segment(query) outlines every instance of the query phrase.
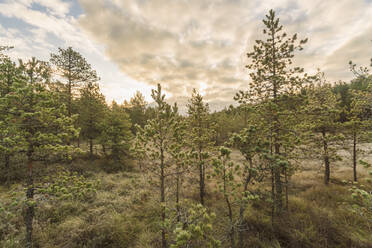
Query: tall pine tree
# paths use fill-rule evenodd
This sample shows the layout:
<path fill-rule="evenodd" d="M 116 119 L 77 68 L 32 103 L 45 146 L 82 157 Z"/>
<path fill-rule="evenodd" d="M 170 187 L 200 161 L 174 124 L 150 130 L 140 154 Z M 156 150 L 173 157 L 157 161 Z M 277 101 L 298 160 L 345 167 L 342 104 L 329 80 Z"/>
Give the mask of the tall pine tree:
<path fill-rule="evenodd" d="M 200 202 L 203 206 L 205 204 L 206 184 L 206 170 L 208 161 L 210 158 L 210 151 L 213 146 L 215 134 L 214 133 L 214 129 L 212 123 L 210 119 L 209 108 L 208 104 L 204 103 L 203 98 L 194 88 L 192 96 L 188 104 L 188 113 L 190 145 L 191 146 L 193 162 L 197 166 L 199 174 L 199 184 Z"/>
<path fill-rule="evenodd" d="M 14 119 L 9 114 L 13 107 L 9 101 L 5 101 L 8 94 L 12 93 L 14 85 L 22 78 L 21 71 L 19 67 L 8 56 L 0 54 L 0 154 L 4 161 L 5 176 L 5 180 L 8 185 L 10 184 L 11 164 L 11 160 L 12 156 L 22 149 L 22 138 L 17 131 L 17 127 L 14 123 Z"/>
<path fill-rule="evenodd" d="M 339 159 L 336 152 L 338 146 L 343 139 L 343 137 L 340 132 L 340 128 L 341 124 L 337 121 L 340 116 L 340 110 L 338 107 L 338 100 L 336 95 L 332 91 L 331 85 L 325 82 L 323 74 L 318 74 L 318 85 L 308 88 L 307 91 L 308 102 L 304 107 L 305 120 L 302 124 L 303 128 L 304 139 L 308 141 L 306 150 L 314 156 L 323 160 L 324 170 L 324 182 L 327 186 L 330 180 L 331 172 L 331 162 Z"/>
<path fill-rule="evenodd" d="M 99 86 L 97 83 L 88 82 L 80 91 L 80 98 L 78 101 L 78 108 L 79 112 L 78 123 L 81 128 L 81 133 L 82 137 L 87 139 L 89 143 L 89 149 L 91 160 L 93 157 L 93 150 L 94 140 L 100 136 L 101 132 L 102 122 L 104 118 L 105 110 L 106 106 L 105 99 L 103 95 L 100 91 Z"/>
<path fill-rule="evenodd" d="M 308 76 L 302 72 L 304 72 L 303 68 L 293 66 L 292 61 L 294 54 L 297 50 L 303 50 L 302 45 L 306 43 L 308 39 L 298 40 L 297 34 L 289 36 L 283 31 L 283 27 L 272 9 L 263 21 L 265 27 L 262 32 L 267 38 L 264 40 L 256 40 L 256 44 L 253 47 L 253 51 L 246 54 L 251 62 L 246 66 L 252 80 L 249 84 L 249 90 L 245 92 L 241 90 L 234 98 L 242 103 L 261 103 L 256 105 L 258 113 L 262 113 L 262 119 L 266 124 L 271 135 L 271 141 L 273 149 L 273 154 L 279 158 L 283 152 L 283 136 L 286 136 L 288 132 L 287 122 L 289 114 L 283 106 L 282 95 L 297 93 Z M 283 185 L 281 175 L 285 170 L 279 163 L 272 163 L 275 192 L 275 199 L 274 201 L 276 211 L 279 215 L 283 208 Z"/>
<path fill-rule="evenodd" d="M 66 95 L 67 99 L 67 108 L 69 116 L 70 116 L 74 113 L 73 108 L 73 100 L 78 88 L 84 84 L 93 83 L 99 81 L 96 71 L 92 69 L 90 64 L 86 60 L 80 53 L 72 49 L 72 47 L 68 47 L 67 49 L 58 48 L 58 53 L 53 54 L 52 52 L 50 59 L 51 64 L 55 66 L 55 70 L 57 74 L 64 79 L 67 89 Z"/>
<path fill-rule="evenodd" d="M 152 97 L 156 103 L 155 112 L 155 118 L 148 121 L 146 125 L 142 128 L 137 124 L 138 131 L 137 131 L 135 148 L 141 152 L 144 152 L 146 157 L 151 161 L 151 165 L 147 167 L 150 176 L 155 177 L 155 184 L 158 189 L 160 194 L 161 220 L 160 227 L 161 225 L 161 240 L 162 248 L 168 247 L 167 232 L 165 224 L 166 218 L 166 207 L 168 199 L 166 192 L 170 185 L 167 181 L 167 179 L 171 173 L 171 164 L 170 146 L 172 142 L 172 131 L 170 127 L 174 124 L 175 118 L 174 111 L 170 105 L 165 102 L 165 96 L 162 92 L 160 84 L 159 83 L 156 90 L 152 89 Z"/>
<path fill-rule="evenodd" d="M 34 196 L 34 187 L 33 164 L 35 161 L 44 160 L 52 155 L 64 154 L 72 152 L 72 148 L 67 145 L 67 140 L 72 136 L 76 136 L 78 131 L 73 126 L 73 118 L 68 117 L 65 105 L 61 105 L 56 100 L 53 93 L 46 89 L 45 84 L 49 79 L 49 69 L 46 63 L 33 59 L 25 63 L 20 62 L 20 66 L 23 74 L 23 79 L 19 81 L 13 86 L 11 94 L 7 94 L 4 100 L 13 106 L 8 114 L 17 128 L 18 133 L 22 136 L 23 146 L 26 153 L 28 173 L 27 178 L 27 193 L 26 191 L 27 204 L 25 213 L 26 235 L 26 247 L 32 247 L 32 241 L 33 223 L 35 203 Z"/>

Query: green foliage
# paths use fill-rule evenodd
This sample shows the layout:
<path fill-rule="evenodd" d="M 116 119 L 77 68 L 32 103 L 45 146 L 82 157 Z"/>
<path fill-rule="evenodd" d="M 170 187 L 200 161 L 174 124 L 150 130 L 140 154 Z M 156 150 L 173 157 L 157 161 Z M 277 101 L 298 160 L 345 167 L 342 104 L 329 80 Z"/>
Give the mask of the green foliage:
<path fill-rule="evenodd" d="M 175 115 L 174 117 L 174 121 L 170 127 L 169 127 L 172 133 L 170 138 L 172 142 L 169 146 L 169 152 L 174 161 L 184 170 L 188 163 L 188 158 L 189 154 L 185 147 L 187 144 L 187 123 L 185 119 L 178 115 L 178 109 L 176 104 L 174 107 L 173 105 L 173 110 Z"/>
<path fill-rule="evenodd" d="M 372 94 L 366 89 L 361 89 L 357 90 L 350 90 L 352 98 L 349 108 L 350 109 L 346 112 L 347 120 L 344 124 L 343 122 L 344 133 L 348 139 L 352 140 L 352 145 L 346 145 L 346 150 L 351 151 L 353 164 L 353 174 L 354 181 L 357 181 L 357 169 L 358 159 L 365 154 L 365 151 L 358 148 L 361 142 L 371 142 L 371 134 L 369 128 L 371 124 L 371 120 L 370 115 L 372 111 L 372 106 L 369 101 L 372 100 Z"/>
<path fill-rule="evenodd" d="M 230 197 L 236 195 L 236 187 L 239 186 L 235 184 L 235 176 L 240 176 L 240 166 L 233 163 L 230 159 L 231 150 L 225 147 L 220 147 L 219 151 L 219 155 L 217 159 L 213 159 L 213 171 L 214 171 L 212 175 L 217 178 L 217 182 L 219 191 L 222 192 L 225 197 Z"/>
<path fill-rule="evenodd" d="M 71 117 L 66 116 L 66 109 L 65 105 L 61 105 L 54 93 L 48 90 L 46 86 L 50 79 L 50 66 L 46 63 L 33 58 L 27 62 L 19 61 L 20 78 L 10 86 L 10 91 L 0 97 L 0 113 L 6 113 L 4 118 L 8 127 L 0 134 L 5 136 L 6 145 L 13 142 L 20 150 L 25 152 L 27 156 L 27 163 L 28 173 L 26 194 L 27 198 L 24 202 L 25 210 L 26 238 L 26 247 L 32 247 L 32 236 L 34 212 L 37 204 L 34 198 L 33 169 L 33 162 L 42 160 L 45 161 L 59 159 L 70 160 L 76 148 L 66 144 L 71 137 L 76 137 L 79 131 L 72 126 L 77 116 Z M 0 149 L 7 152 L 5 156 L 10 156 L 9 149 Z M 9 169 L 9 157 L 6 157 L 6 163 Z M 1 127 L 5 123 L 0 123 Z"/>
<path fill-rule="evenodd" d="M 89 140 L 90 150 L 90 155 L 93 156 L 93 140 L 99 137 L 101 133 L 102 122 L 104 118 L 106 107 L 105 99 L 99 89 L 99 85 L 96 83 L 92 83 L 88 82 L 80 91 L 80 98 L 78 101 L 78 108 L 79 112 L 78 123 L 81 128 L 81 136 Z"/>
<path fill-rule="evenodd" d="M 331 162 L 334 161 L 340 160 L 340 156 L 338 156 L 337 151 L 345 138 L 341 131 L 341 125 L 338 121 L 341 112 L 339 108 L 337 96 L 333 92 L 330 84 L 326 83 L 323 73 L 319 73 L 316 78 L 318 83 L 317 87 L 311 86 L 307 89 L 307 104 L 303 108 L 305 121 L 301 125 L 303 136 L 304 144 L 306 144 L 306 151 L 303 151 L 309 156 L 324 160 L 325 174 L 325 184 L 328 184 L 330 178 Z"/>
<path fill-rule="evenodd" d="M 47 159 L 52 159 L 63 153 L 68 159 L 74 151 L 73 147 L 66 145 L 66 141 L 78 134 L 78 130 L 73 127 L 73 123 L 76 116 L 70 118 L 66 116 L 66 110 L 65 105 L 60 105 L 55 97 L 53 92 L 48 91 L 45 86 L 45 83 L 48 79 L 48 69 L 46 64 L 34 59 L 26 63 L 22 63 L 23 79 L 18 81 L 12 88 L 11 92 L 2 98 L 2 102 L 6 102 L 5 106 L 13 106 L 8 111 L 8 123 L 13 123 L 8 127 L 16 130 L 17 135 L 12 137 L 16 139 L 17 145 L 24 147 L 21 149 L 31 152 L 34 160 Z"/>
<path fill-rule="evenodd" d="M 87 179 L 83 176 L 79 176 L 76 172 L 72 173 L 65 169 L 59 168 L 55 176 L 51 177 L 47 176 L 43 179 L 46 181 L 36 188 L 35 194 L 40 194 L 40 196 L 43 200 L 54 201 L 69 200 L 92 201 L 96 197 L 96 193 L 97 189 L 100 185 L 100 181 L 91 181 Z"/>
<path fill-rule="evenodd" d="M 248 112 L 248 108 L 245 108 L 242 104 L 242 106 L 236 108 L 231 105 L 229 107 L 217 112 L 211 113 L 211 120 L 214 124 L 216 138 L 215 136 L 215 145 L 221 145 L 225 142 L 228 141 L 230 136 L 235 132 L 239 132 L 247 124 Z"/>
<path fill-rule="evenodd" d="M 150 160 L 150 165 L 146 168 L 150 175 L 150 182 L 155 183 L 155 186 L 159 189 L 160 193 L 161 220 L 160 224 L 162 244 L 163 248 L 167 248 L 167 242 L 165 226 L 166 216 L 166 206 L 168 197 L 165 190 L 168 189 L 170 185 L 166 179 L 170 176 L 172 163 L 171 162 L 172 156 L 170 155 L 171 148 L 171 144 L 173 143 L 174 133 L 171 127 L 175 128 L 174 124 L 175 124 L 177 114 L 175 109 L 165 102 L 165 95 L 162 94 L 162 90 L 159 83 L 157 89 L 152 89 L 152 97 L 158 106 L 155 109 L 155 118 L 148 121 L 144 128 L 137 125 L 138 129 L 136 137 L 136 141 L 134 145 L 134 149 L 139 150 L 137 153 L 142 155 Z"/>
<path fill-rule="evenodd" d="M 56 72 L 74 86 L 80 83 L 92 83 L 96 82 L 98 78 L 95 71 L 92 70 L 90 65 L 89 65 L 84 57 L 78 52 L 73 50 L 71 46 L 66 49 L 58 48 L 58 53 L 54 54 L 52 52 L 50 60 L 53 65 L 56 66 L 57 71 Z"/>
<path fill-rule="evenodd" d="M 156 115 L 154 119 L 148 120 L 146 125 L 142 128 L 137 125 L 138 130 L 136 138 L 137 144 L 136 150 L 140 150 L 144 152 L 146 157 L 152 161 L 153 166 L 148 168 L 150 171 L 159 170 L 163 165 L 165 170 L 171 165 L 168 161 L 170 157 L 165 154 L 169 152 L 169 148 L 172 142 L 171 138 L 172 136 L 172 129 L 168 128 L 174 124 L 175 118 L 174 120 L 175 114 L 170 105 L 165 102 L 165 97 L 162 93 L 160 85 L 159 84 L 157 90 L 152 90 L 152 96 L 157 105 L 155 112 Z"/>
<path fill-rule="evenodd" d="M 305 78 L 301 77 L 304 70 L 301 67 L 292 67 L 292 61 L 295 51 L 303 49 L 303 45 L 307 42 L 307 39 L 298 41 L 297 34 L 290 37 L 283 31 L 283 27 L 279 22 L 279 18 L 276 18 L 274 11 L 272 9 L 263 21 L 265 25 L 263 32 L 267 38 L 266 40 L 257 40 L 253 48 L 253 52 L 249 52 L 247 55 L 252 62 L 246 66 L 250 71 L 250 76 L 252 80 L 250 83 L 250 91 L 245 92 L 239 92 L 236 99 L 244 102 L 244 100 L 255 101 L 262 101 L 268 99 L 272 99 L 284 94 L 296 93 L 297 91 L 305 81 L 307 76 L 305 73 Z"/>
<path fill-rule="evenodd" d="M 5 58 L 3 57 L 8 57 L 4 54 L 3 53 L 3 52 L 11 49 L 15 47 L 10 46 L 6 46 L 0 45 L 0 59 Z"/>
<path fill-rule="evenodd" d="M 239 233 L 239 246 L 242 247 L 243 243 L 243 231 L 246 227 L 246 223 L 244 219 L 244 213 L 249 202 L 252 202 L 259 199 L 259 195 L 255 193 L 253 189 L 249 189 L 249 184 L 253 184 L 254 181 L 261 181 L 263 177 L 264 169 L 259 166 L 255 167 L 253 163 L 253 157 L 257 154 L 245 154 L 251 157 L 246 157 L 248 165 L 242 166 L 233 162 L 230 157 L 231 150 L 225 147 L 220 147 L 218 158 L 213 160 L 213 172 L 212 174 L 216 180 L 218 190 L 222 193 L 225 200 L 227 212 L 229 220 L 229 225 L 226 229 L 230 237 L 230 247 L 236 247 L 235 237 L 236 229 Z M 239 213 L 238 217 L 235 217 L 234 208 L 235 204 L 239 206 Z M 242 141 L 237 134 L 234 138 L 235 144 L 243 145 L 237 140 Z M 248 130 L 244 129 L 243 132 Z"/>
<path fill-rule="evenodd" d="M 368 219 L 372 219 L 372 195 L 371 193 L 366 186 L 362 184 L 357 182 L 353 182 L 352 186 L 349 189 L 352 198 L 352 202 L 348 205 L 351 207 L 351 211 L 354 213 L 364 217 Z M 365 169 L 369 169 L 371 166 L 371 164 L 365 161 L 361 160 L 359 162 Z M 366 182 L 367 183 L 371 183 L 372 173 L 372 171 L 369 171 L 369 175 L 367 175 Z M 343 183 L 348 184 L 347 180 Z"/>
<path fill-rule="evenodd" d="M 262 152 L 264 152 L 265 148 L 267 149 L 268 147 L 268 143 L 265 143 L 262 139 L 262 135 L 257 127 L 258 126 L 251 125 L 246 128 L 245 128 L 238 133 L 235 133 L 231 135 L 230 139 L 228 144 L 238 149 L 240 152 L 245 158 L 248 161 L 252 159 L 258 154 Z"/>
<path fill-rule="evenodd" d="M 172 160 L 172 162 L 175 166 L 172 168 L 175 180 L 175 201 L 177 212 L 177 218 L 179 221 L 180 215 L 180 207 L 183 188 L 183 184 L 185 180 L 185 176 L 189 172 L 190 168 L 190 155 L 189 151 L 185 148 L 187 144 L 187 123 L 185 119 L 181 117 L 178 113 L 178 108 L 176 104 L 173 107 L 174 117 L 174 121 L 170 127 L 171 133 L 170 139 L 171 143 L 169 146 L 169 154 Z"/>
<path fill-rule="evenodd" d="M 100 180 L 89 180 L 75 173 L 71 173 L 62 167 L 59 167 L 55 176 L 48 176 L 43 179 L 43 182 L 39 183 L 35 186 L 34 198 L 26 198 L 25 194 L 19 187 L 9 191 L 9 195 L 0 201 L 0 239 L 8 242 L 14 242 L 19 245 L 23 245 L 23 238 L 19 239 L 18 235 L 22 235 L 23 230 L 21 226 L 23 223 L 23 216 L 28 207 L 31 207 L 42 210 L 46 205 L 51 205 L 55 208 L 59 208 L 61 203 L 68 201 L 90 202 L 94 200 L 96 196 L 96 191 L 100 184 Z M 27 191 L 29 189 L 26 188 L 23 190 Z M 52 218 L 56 219 L 57 215 Z"/>
<path fill-rule="evenodd" d="M 58 48 L 58 53 L 54 54 L 52 53 L 50 57 L 50 62 L 55 68 L 55 73 L 64 79 L 66 87 L 65 98 L 68 114 L 70 116 L 76 112 L 73 100 L 77 92 L 77 90 L 83 83 L 88 84 L 93 84 L 99 80 L 95 70 L 92 69 L 90 64 L 86 60 L 79 52 L 73 50 L 71 46 L 66 49 Z"/>
<path fill-rule="evenodd" d="M 314 85 L 310 86 L 307 90 L 307 103 L 304 110 L 307 117 L 306 123 L 310 129 L 316 132 L 319 132 L 323 130 L 327 132 L 334 130 L 337 126 L 337 120 L 339 116 L 340 110 L 338 107 L 338 100 L 336 95 L 332 91 L 331 85 L 326 83 L 324 80 L 323 74 L 319 74 L 318 80 L 319 83 L 315 88 Z"/>
<path fill-rule="evenodd" d="M 245 159 L 246 160 L 241 167 L 239 176 L 242 178 L 240 184 L 243 187 L 241 191 L 243 196 L 241 200 L 245 205 L 246 203 L 245 198 L 252 194 L 248 190 L 248 185 L 257 182 L 261 182 L 265 177 L 272 167 L 270 164 L 275 163 L 273 164 L 279 163 L 279 158 L 276 162 L 273 155 L 272 157 L 268 142 L 262 139 L 262 134 L 256 126 L 252 125 L 247 128 L 245 128 L 238 133 L 234 133 L 231 137 L 228 145 L 238 149 Z"/>
<path fill-rule="evenodd" d="M 24 62 L 21 60 L 19 60 L 19 67 L 22 72 L 23 73 L 26 80 L 31 84 L 38 83 L 42 82 L 44 84 L 48 84 L 50 80 L 52 71 L 50 66 L 48 62 L 37 60 L 34 56 L 30 61 Z"/>
<path fill-rule="evenodd" d="M 10 183 L 10 175 L 12 170 L 11 159 L 14 155 L 22 151 L 24 144 L 22 135 L 18 131 L 18 129 L 15 123 L 15 117 L 9 113 L 14 107 L 6 96 L 12 93 L 16 84 L 23 79 L 22 71 L 20 67 L 15 64 L 9 57 L 4 55 L 0 57 L 0 156 L 4 161 L 5 168 L 4 172 L 7 183 Z"/>
<path fill-rule="evenodd" d="M 354 203 L 351 205 L 353 213 L 360 214 L 358 215 L 364 216 L 367 218 L 371 218 L 372 216 L 372 195 L 367 191 L 359 187 L 355 186 L 349 189 L 349 190 Z"/>
<path fill-rule="evenodd" d="M 118 105 L 116 102 L 113 102 L 110 108 L 105 110 L 105 115 L 100 127 L 101 131 L 99 139 L 101 144 L 105 147 L 105 153 L 107 149 L 111 151 L 110 157 L 116 162 L 120 162 L 124 157 L 124 156 L 128 157 L 129 154 L 130 142 L 132 135 L 130 131 L 131 123 L 128 115 L 123 107 Z"/>
<path fill-rule="evenodd" d="M 191 148 L 191 163 L 198 167 L 199 173 L 199 179 L 200 201 L 202 205 L 204 204 L 206 171 L 207 163 L 211 156 L 210 151 L 213 147 L 215 134 L 214 131 L 214 127 L 211 121 L 209 113 L 209 105 L 203 102 L 203 97 L 194 89 L 192 93 L 192 96 L 187 106 L 188 108 L 188 117 L 189 139 L 189 145 Z"/>
<path fill-rule="evenodd" d="M 203 101 L 203 97 L 194 89 L 190 100 L 187 106 L 188 108 L 188 117 L 190 133 L 190 144 L 193 151 L 201 153 L 205 150 L 212 147 L 214 143 L 214 135 L 213 124 L 211 121 L 209 113 L 209 105 Z M 208 157 L 207 150 L 206 152 L 205 156 Z M 201 154 L 197 155 L 200 157 Z"/>
<path fill-rule="evenodd" d="M 235 202 L 237 198 L 238 190 L 241 184 L 236 182 L 235 176 L 239 177 L 241 174 L 240 166 L 233 163 L 230 159 L 231 150 L 225 147 L 220 147 L 218 159 L 213 159 L 213 167 L 214 171 L 212 175 L 216 178 L 219 191 L 222 193 L 225 199 L 229 221 L 228 232 L 230 237 L 231 247 L 235 247 L 235 225 L 233 209 L 232 207 Z"/>
<path fill-rule="evenodd" d="M 136 130 L 135 126 L 138 125 L 141 127 L 145 127 L 144 126 L 148 117 L 146 113 L 146 107 L 147 103 L 145 100 L 143 95 L 138 91 L 136 91 L 135 95 L 131 98 L 129 103 L 125 101 L 124 102 L 124 107 L 128 113 L 133 125 L 132 124 L 131 130 L 135 135 Z"/>
<path fill-rule="evenodd" d="M 257 40 L 252 51 L 247 54 L 249 61 L 247 67 L 251 80 L 247 91 L 239 91 L 234 99 L 241 105 L 211 114 L 202 96 L 194 89 L 187 105 L 187 116 L 179 115 L 177 104 L 171 106 L 167 104 L 160 85 L 151 92 L 155 107 L 148 107 L 143 95 L 138 90 L 128 103 L 107 105 L 98 85 L 99 78 L 83 56 L 69 47 L 51 55 L 50 64 L 36 59 L 16 63 L 4 54 L 10 47 L 0 46 L 0 158 L 6 172 L 2 177 L 12 184 L 0 188 L 0 247 L 172 247 L 288 247 L 369 247 L 372 242 L 370 232 L 372 215 L 371 180 L 364 169 L 360 171 L 360 181 L 356 182 L 356 164 L 370 168 L 370 161 L 360 159 L 359 143 L 370 141 L 372 81 L 368 68 L 359 67 L 350 62 L 350 69 L 356 77 L 350 84 L 340 83 L 334 86 L 327 84 L 321 72 L 310 78 L 302 68 L 293 65 L 292 59 L 307 41 L 286 34 L 274 11 L 270 10 L 264 21 L 264 40 Z M 318 179 L 314 167 L 298 174 L 292 184 L 289 180 L 306 156 L 323 160 L 325 167 L 325 183 L 329 183 L 331 163 L 340 158 L 345 147 L 350 148 L 350 138 L 353 144 L 354 183 L 343 179 L 344 185 L 340 184 L 338 178 L 344 179 L 349 169 L 335 170 L 335 183 L 326 187 L 315 185 Z M 89 140 L 91 159 L 93 154 L 93 142 L 100 142 L 105 159 L 88 164 L 83 158 L 65 166 L 80 173 L 75 173 L 51 163 L 70 161 L 81 151 L 72 144 L 78 136 Z M 139 160 L 140 172 L 98 173 L 93 168 L 105 162 L 105 172 L 116 172 L 121 169 L 130 155 Z M 191 174 L 197 170 L 199 179 L 200 204 L 196 204 L 189 199 L 195 199 L 195 179 Z M 19 182 L 10 180 L 10 172 L 24 173 L 27 169 L 27 180 Z M 286 194 L 286 212 L 282 211 L 284 190 Z M 216 191 L 206 194 L 206 186 L 215 187 Z M 14 163 L 23 164 L 20 170 Z M 132 133 L 137 135 L 132 142 Z"/>
<path fill-rule="evenodd" d="M 192 205 L 189 209 L 188 208 L 182 217 L 181 221 L 173 231 L 175 237 L 174 244 L 171 244 L 170 248 L 202 247 L 206 247 L 215 248 L 221 246 L 221 242 L 215 239 L 213 235 L 213 228 L 212 223 L 214 218 L 216 217 L 214 213 L 208 213 L 207 209 L 200 204 Z"/>
<path fill-rule="evenodd" d="M 13 84 L 21 78 L 21 70 L 9 57 L 5 56 L 0 58 L 0 93 L 1 97 L 3 97 L 11 91 L 11 88 Z"/>
<path fill-rule="evenodd" d="M 246 53 L 250 63 L 246 67 L 249 71 L 250 78 L 253 79 L 249 83 L 249 89 L 245 91 L 241 90 L 237 93 L 234 99 L 244 105 L 251 104 L 257 116 L 255 118 L 258 125 L 263 129 L 266 134 L 266 138 L 276 156 L 284 156 L 287 161 L 294 157 L 294 147 L 298 142 L 298 138 L 296 137 L 295 126 L 299 120 L 296 118 L 297 110 L 296 104 L 300 103 L 302 99 L 299 93 L 304 85 L 309 82 L 310 78 L 301 67 L 294 66 L 292 60 L 296 52 L 301 50 L 308 39 L 298 40 L 297 35 L 288 36 L 272 9 L 263 21 L 265 26 L 263 33 L 267 39 L 258 41 L 257 39 L 252 52 Z M 283 167 L 278 163 L 272 163 L 273 185 L 273 194 L 275 197 L 275 206 L 278 214 L 283 210 L 282 197 L 283 190 L 282 187 L 281 174 L 287 174 L 287 169 Z"/>

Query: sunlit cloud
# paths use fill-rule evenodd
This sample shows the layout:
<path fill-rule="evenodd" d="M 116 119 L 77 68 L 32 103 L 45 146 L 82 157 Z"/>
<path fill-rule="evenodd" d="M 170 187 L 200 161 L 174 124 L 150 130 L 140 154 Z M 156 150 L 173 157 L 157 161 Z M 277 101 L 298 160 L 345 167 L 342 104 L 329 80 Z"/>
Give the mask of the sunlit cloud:
<path fill-rule="evenodd" d="M 318 68 L 324 69 L 330 81 L 347 80 L 352 77 L 347 65 L 350 59 L 365 64 L 372 55 L 371 32 L 371 24 L 372 4 L 362 0 L 320 1 L 295 1 L 283 0 L 279 1 L 207 0 L 190 0 L 186 1 L 160 0 L 145 1 L 141 0 L 112 1 L 100 0 L 92 4 L 87 0 L 79 0 L 85 12 L 79 19 L 81 26 L 98 42 L 105 45 L 105 54 L 118 65 L 120 69 L 132 78 L 153 85 L 160 82 L 176 98 L 189 94 L 193 88 L 200 89 L 208 101 L 224 104 L 231 101 L 238 88 L 244 88 L 248 79 L 244 66 L 247 62 L 244 54 L 253 47 L 255 39 L 262 37 L 261 30 L 263 26 L 261 20 L 270 8 L 274 8 L 289 33 L 299 33 L 299 37 L 309 37 L 309 42 L 304 51 L 298 55 L 296 62 L 311 73 Z"/>
<path fill-rule="evenodd" d="M 304 50 L 296 56 L 295 63 L 304 67 L 307 72 L 315 72 L 317 68 L 323 70 L 330 81 L 349 80 L 354 76 L 348 70 L 348 61 L 352 60 L 360 65 L 367 65 L 372 54 L 372 2 L 364 0 L 321 0 L 303 1 L 281 0 L 98 0 L 93 2 L 89 0 L 70 1 L 54 0 L 5 0 L 0 5 L 0 43 L 15 45 L 14 55 L 21 57 L 35 56 L 45 59 L 60 46 L 72 46 L 84 55 L 101 76 L 101 88 L 108 101 L 115 100 L 121 102 L 133 95 L 136 90 L 143 92 L 149 102 L 151 89 L 158 83 L 162 83 L 170 102 L 177 101 L 185 106 L 193 88 L 198 89 L 210 104 L 212 109 L 219 109 L 234 102 L 233 97 L 237 90 L 246 88 L 249 80 L 245 66 L 248 62 L 245 54 L 252 49 L 255 40 L 263 37 L 262 31 L 262 20 L 269 9 L 274 9 L 284 25 L 287 33 L 298 33 L 300 38 L 308 37 L 309 41 Z"/>
<path fill-rule="evenodd" d="M 104 46 L 89 38 L 80 27 L 76 19 L 71 13 L 77 10 L 70 9 L 77 3 L 58 0 L 7 0 L 0 3 L 0 44 L 3 45 L 15 46 L 8 54 L 14 58 L 30 59 L 33 56 L 48 61 L 50 53 L 55 53 L 58 47 L 64 47 L 71 46 L 76 50 L 83 54 L 96 70 L 102 79 L 100 83 L 101 90 L 105 95 L 108 102 L 115 100 L 121 103 L 124 99 L 128 99 L 133 96 L 136 90 L 142 91 L 148 101 L 151 100 L 150 93 L 150 87 L 145 83 L 130 78 L 118 68 L 116 64 L 109 59 L 104 53 Z"/>

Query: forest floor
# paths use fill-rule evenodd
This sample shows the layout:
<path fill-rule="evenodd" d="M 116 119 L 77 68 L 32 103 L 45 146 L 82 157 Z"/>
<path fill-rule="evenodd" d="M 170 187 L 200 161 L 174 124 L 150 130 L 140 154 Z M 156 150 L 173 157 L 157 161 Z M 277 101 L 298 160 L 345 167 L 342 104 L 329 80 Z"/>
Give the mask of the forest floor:
<path fill-rule="evenodd" d="M 270 203 L 260 200 L 251 203 L 245 213 L 248 227 L 245 233 L 246 247 L 346 247 L 372 247 L 372 227 L 371 210 L 359 206 L 359 200 L 352 197 L 350 190 L 354 187 L 372 193 L 372 183 L 367 181 L 367 170 L 358 165 L 359 183 L 352 183 L 352 169 L 350 155 L 345 150 L 339 153 L 344 159 L 333 164 L 331 171 L 331 183 L 327 187 L 323 183 L 323 173 L 320 161 L 308 160 L 301 161 L 301 168 L 290 178 L 288 210 L 272 224 Z M 82 201 L 70 200 L 40 201 L 36 207 L 34 227 L 34 235 L 35 247 L 47 248 L 56 247 L 66 248 L 79 247 L 132 247 L 137 248 L 158 247 L 159 241 L 159 208 L 157 188 L 148 183 L 148 177 L 135 169 L 128 171 L 113 173 L 106 173 L 99 168 L 105 164 L 101 161 L 97 160 L 92 163 L 85 161 L 76 162 L 67 166 L 71 169 L 83 173 L 87 180 L 100 181 L 100 185 L 94 198 Z M 207 191 L 207 205 L 210 210 L 216 213 L 217 217 L 213 224 L 215 237 L 222 241 L 223 247 L 228 247 L 227 230 L 228 222 L 225 205 L 221 195 L 214 191 L 215 183 L 209 180 Z M 23 239 L 25 233 L 22 212 L 17 212 L 8 220 L 0 221 L 0 247 L 24 247 Z M 184 183 L 183 197 L 198 202 L 197 179 L 191 178 Z M 23 192 L 22 184 L 14 183 L 9 188 L 0 185 L 0 200 L 5 203 L 11 201 L 14 192 Z M 54 165 L 44 168 L 40 165 L 40 174 L 57 172 Z M 235 150 L 232 155 L 234 162 L 243 162 L 243 158 Z M 372 162 L 372 154 L 366 154 L 362 157 L 367 161 Z M 372 145 L 366 144 L 361 147 L 371 149 Z M 269 179 L 263 187 L 269 187 Z"/>

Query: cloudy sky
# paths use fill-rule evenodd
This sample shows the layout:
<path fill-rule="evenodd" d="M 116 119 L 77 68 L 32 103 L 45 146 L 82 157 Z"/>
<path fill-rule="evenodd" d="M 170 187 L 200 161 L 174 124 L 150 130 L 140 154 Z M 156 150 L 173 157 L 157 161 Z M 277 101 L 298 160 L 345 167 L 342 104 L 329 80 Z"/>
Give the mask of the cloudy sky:
<path fill-rule="evenodd" d="M 85 56 L 101 77 L 101 88 L 108 101 L 115 100 L 120 102 L 131 97 L 136 90 L 140 90 L 149 102 L 151 88 L 159 82 L 163 85 L 170 101 L 185 102 L 193 88 L 197 88 L 215 110 L 233 102 L 232 98 L 237 90 L 246 88 L 248 78 L 244 66 L 247 62 L 245 55 L 252 47 L 255 39 L 261 38 L 262 20 L 269 9 L 274 9 L 289 33 L 298 33 L 300 38 L 308 37 L 309 41 L 302 52 L 297 56 L 295 62 L 309 72 L 321 67 L 330 81 L 343 80 L 350 80 L 352 75 L 348 70 L 348 61 L 352 60 L 362 65 L 368 65 L 372 54 L 372 0 L 197 0 L 7 0 L 0 0 L 0 44 L 14 46 L 10 56 L 25 58 L 34 56 L 47 61 L 51 52 L 56 52 L 58 47 L 71 46 Z"/>

